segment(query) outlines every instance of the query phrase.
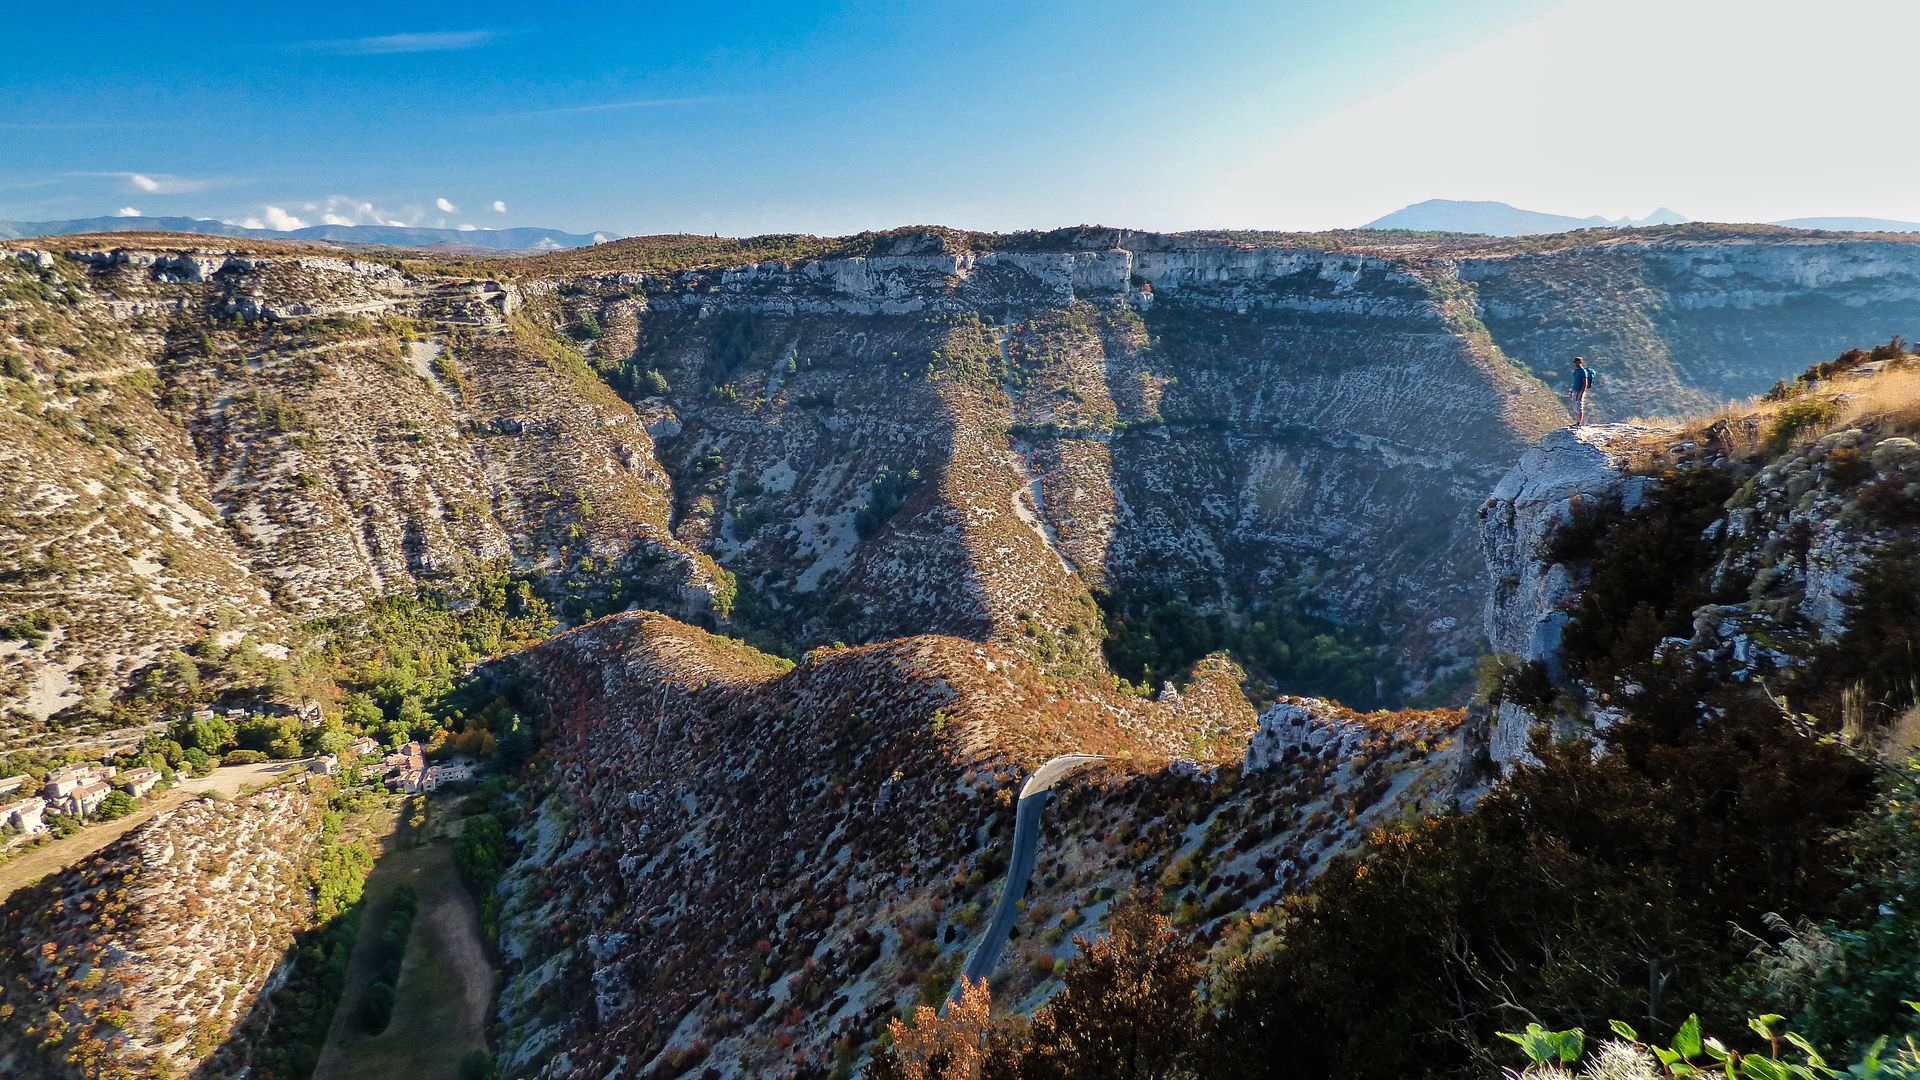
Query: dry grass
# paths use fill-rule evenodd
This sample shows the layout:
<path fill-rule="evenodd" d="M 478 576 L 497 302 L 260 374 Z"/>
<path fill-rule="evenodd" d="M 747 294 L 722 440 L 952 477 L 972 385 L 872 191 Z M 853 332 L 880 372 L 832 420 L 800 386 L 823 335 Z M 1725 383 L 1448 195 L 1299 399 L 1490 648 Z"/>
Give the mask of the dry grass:
<path fill-rule="evenodd" d="M 1891 722 L 1881 736 L 1880 745 L 1882 754 L 1891 760 L 1901 761 L 1920 748 L 1920 704 L 1905 710 Z"/>
<path fill-rule="evenodd" d="M 1779 401 L 1758 397 L 1727 403 L 1711 411 L 1676 420 L 1635 418 L 1628 423 L 1654 429 L 1625 451 L 1631 472 L 1655 473 L 1715 457 L 1749 462 L 1769 453 L 1785 413 L 1802 424 L 1792 437 L 1794 446 L 1813 442 L 1833 432 L 1854 428 L 1870 428 L 1884 435 L 1920 431 L 1920 355 L 1910 353 L 1810 384 L 1803 391 Z"/>

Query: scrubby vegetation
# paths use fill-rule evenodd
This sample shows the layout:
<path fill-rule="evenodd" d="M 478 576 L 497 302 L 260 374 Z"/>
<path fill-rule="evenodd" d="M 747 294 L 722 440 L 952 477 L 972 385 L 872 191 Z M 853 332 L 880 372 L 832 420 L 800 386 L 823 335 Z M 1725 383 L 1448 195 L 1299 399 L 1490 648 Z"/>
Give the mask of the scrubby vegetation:
<path fill-rule="evenodd" d="M 418 904 L 416 892 L 411 886 L 403 883 L 395 887 L 390 895 L 377 942 L 377 968 L 363 996 L 361 1022 L 367 1032 L 377 1034 L 385 1030 L 391 1017 L 401 969 Z"/>
<path fill-rule="evenodd" d="M 1651 655 L 1661 637 L 1690 632 L 1693 610 L 1714 599 L 1704 575 L 1712 566 L 1718 551 L 1702 534 L 1721 513 L 1737 484 L 1724 470 L 1696 469 L 1669 474 L 1641 507 L 1623 514 L 1617 504 L 1577 510 L 1573 521 L 1556 535 L 1548 557 L 1557 562 L 1581 562 L 1589 566 L 1591 575 L 1562 638 L 1562 660 L 1571 672 L 1592 685 L 1610 686 Z"/>
<path fill-rule="evenodd" d="M 384 802 L 376 786 L 345 783 L 327 793 L 321 828 L 322 845 L 310 874 L 317 901 L 312 926 L 297 936 L 288 954 L 290 965 L 284 984 L 271 996 L 271 1007 L 257 1011 L 249 1022 L 250 1029 L 232 1044 L 233 1051 L 247 1050 L 257 1074 L 275 1080 L 304 1080 L 311 1076 L 346 984 L 347 968 L 362 926 L 363 888 L 374 862 L 369 824 Z"/>
<path fill-rule="evenodd" d="M 1282 693 L 1324 696 L 1364 709 L 1377 707 L 1382 701 L 1382 684 L 1392 670 L 1377 639 L 1306 615 L 1289 597 L 1270 601 L 1246 615 L 1198 607 L 1178 597 L 1098 593 L 1108 634 L 1102 647 L 1114 673 L 1131 682 L 1154 689 L 1161 680 L 1181 678 L 1200 658 L 1223 650 L 1248 671 L 1250 696 L 1258 704 Z"/>

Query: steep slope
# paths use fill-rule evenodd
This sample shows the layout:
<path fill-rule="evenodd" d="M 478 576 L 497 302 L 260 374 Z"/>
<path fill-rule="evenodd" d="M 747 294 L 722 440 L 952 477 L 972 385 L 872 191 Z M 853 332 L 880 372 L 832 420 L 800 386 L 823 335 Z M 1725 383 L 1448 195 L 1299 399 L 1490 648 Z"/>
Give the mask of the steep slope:
<path fill-rule="evenodd" d="M 1140 609 L 1175 599 L 1250 617 L 1307 581 L 1320 613 L 1361 626 L 1386 622 L 1390 640 L 1431 644 L 1441 661 L 1471 646 L 1472 564 L 1449 559 L 1472 534 L 1466 508 L 1518 448 L 1560 419 L 1553 399 L 1496 355 L 1455 334 L 1432 275 L 1368 256 L 1210 246 L 1095 231 L 1070 238 L 1070 250 L 965 252 L 934 236 L 899 236 L 869 256 L 630 280 L 575 281 L 566 319 L 599 329 L 602 358 L 615 326 L 635 325 L 635 350 L 618 375 L 646 412 L 671 410 L 675 434 L 662 445 L 670 470 L 704 482 L 679 496 L 678 536 L 710 547 L 743 581 L 742 594 L 798 628 L 797 645 L 934 630 L 1015 643 L 1047 663 L 1080 664 L 1095 642 L 1094 587 Z"/>
<path fill-rule="evenodd" d="M 575 574 L 583 601 L 625 605 L 633 594 L 673 611 L 706 604 L 717 586 L 711 561 L 671 538 L 667 486 L 642 422 L 562 346 L 506 314 L 512 303 L 502 286 L 408 277 L 386 265 L 274 252 L 79 250 L 72 257 L 7 259 L 4 269 L 7 366 L 0 471 L 8 497 L 0 607 L 14 632 L 0 663 L 15 736 L 91 694 L 111 692 L 160 655 L 209 635 L 283 648 L 290 626 L 422 584 L 455 582 L 495 563 Z"/>
<path fill-rule="evenodd" d="M 1014 815 L 1013 795 L 1031 766 L 1064 750 L 1110 755 L 1114 761 L 1064 782 L 1065 801 L 1051 813 L 1017 948 L 1004 956 L 995 979 L 1012 998 L 1047 995 L 1072 927 L 1097 923 L 1115 895 L 1157 881 L 1195 926 L 1210 924 L 1297 883 L 1378 816 L 1450 800 L 1461 764 L 1444 743 L 1457 714 L 1362 718 L 1322 703 L 1288 702 L 1256 724 L 1226 665 L 1208 665 L 1190 692 L 1147 703 L 1048 679 L 1012 650 L 939 636 L 816 652 L 795 668 L 660 616 L 621 614 L 560 636 L 515 661 L 546 703 L 550 762 L 539 771 L 540 810 L 524 829 L 522 858 L 503 883 L 502 927 L 509 979 L 501 997 L 502 1055 L 510 1070 L 548 1075 L 667 1076 L 701 1066 L 727 1076 L 787 1076 L 852 1063 L 899 1006 L 945 995 L 998 889 Z"/>
<path fill-rule="evenodd" d="M 1920 313 L 1920 246 L 1894 240 L 1685 225 L 1514 241 L 1355 236 L 1161 236 L 1092 228 L 998 237 L 926 228 L 843 239 L 650 237 L 489 266 L 490 281 L 457 262 L 340 259 L 254 241 L 226 246 L 161 234 L 8 246 L 0 304 L 7 570 L 0 582 L 0 685 L 14 732 L 113 723 L 111 703 L 170 650 L 204 639 L 277 650 L 310 618 L 502 565 L 535 577 L 571 621 L 638 604 L 722 625 L 784 651 L 934 631 L 1007 645 L 1053 673 L 1104 676 L 1101 644 L 1128 657 L 1125 676 L 1156 683 L 1222 644 L 1242 652 L 1262 696 L 1333 686 L 1359 704 L 1458 694 L 1478 641 L 1475 507 L 1519 449 L 1566 419 L 1548 380 L 1574 350 L 1599 361 L 1599 413 L 1660 412 L 1768 387 L 1812 351 L 1899 332 Z"/>
<path fill-rule="evenodd" d="M 187 1074 L 218 1050 L 244 1058 L 243 1047 L 228 1040 L 285 963 L 297 936 L 309 928 L 317 910 L 313 882 L 322 842 L 321 808 L 301 785 L 285 785 L 235 801 L 196 801 L 141 826 L 85 863 L 10 896 L 0 910 L 0 1072 L 11 1077 L 139 1077 Z"/>
<path fill-rule="evenodd" d="M 1898 627 L 1912 616 L 1906 608 L 1916 493 L 1920 491 L 1920 358 L 1885 347 L 1818 366 L 1778 400 L 1698 426 L 1609 426 L 1554 433 L 1521 459 L 1484 507 L 1486 553 L 1494 585 L 1486 615 L 1487 638 L 1515 673 L 1536 669 L 1484 719 L 1495 761 L 1527 756 L 1526 734 L 1543 719 L 1572 731 L 1606 730 L 1635 696 L 1647 665 L 1665 665 L 1660 678 L 1705 686 L 1766 686 L 1825 718 L 1843 720 L 1854 739 L 1893 720 L 1909 688 L 1886 683 L 1884 649 L 1905 653 Z M 1859 641 L 1845 638 L 1855 618 L 1872 619 Z"/>

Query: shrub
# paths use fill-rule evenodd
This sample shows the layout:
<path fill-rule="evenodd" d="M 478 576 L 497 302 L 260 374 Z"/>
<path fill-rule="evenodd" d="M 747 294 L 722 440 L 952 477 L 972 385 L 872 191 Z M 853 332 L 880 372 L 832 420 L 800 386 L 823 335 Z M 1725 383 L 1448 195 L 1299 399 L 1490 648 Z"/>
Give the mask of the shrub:
<path fill-rule="evenodd" d="M 1773 425 L 1770 429 L 1765 448 L 1770 456 L 1777 457 L 1787 452 L 1802 434 L 1819 429 L 1832 422 L 1837 412 L 1832 402 L 1817 398 L 1799 398 L 1786 403 L 1775 415 Z"/>
<path fill-rule="evenodd" d="M 1873 466 L 1862 454 L 1858 447 L 1835 447 L 1825 455 L 1826 476 L 1835 487 L 1843 490 L 1857 485 L 1871 478 L 1874 473 Z"/>
<path fill-rule="evenodd" d="M 871 483 L 868 500 L 858 510 L 855 521 L 857 534 L 864 540 L 878 533 L 904 506 L 913 490 L 920 484 L 920 474 L 916 468 L 897 473 L 884 465 Z"/>
<path fill-rule="evenodd" d="M 471 1050 L 461 1057 L 458 1066 L 459 1080 L 495 1080 L 497 1073 L 492 1056 L 484 1049 Z"/>
<path fill-rule="evenodd" d="M 396 998 L 394 985 L 386 982 L 376 981 L 367 987 L 362 1000 L 361 1019 L 367 1030 L 376 1034 L 385 1030 L 391 1018 Z"/>
<path fill-rule="evenodd" d="M 997 1020 L 991 1016 L 991 996 L 985 980 L 968 983 L 959 998 L 950 1004 L 944 1016 L 931 1005 L 919 1005 L 909 1020 L 890 1020 L 887 1041 L 876 1050 L 868 1075 L 873 1080 L 1008 1080 L 1017 1075 L 1018 1021 Z"/>
<path fill-rule="evenodd" d="M 1664 1017 L 1669 999 L 1725 1005 L 1716 995 L 1745 952 L 1727 927 L 1760 928 L 1766 912 L 1826 910 L 1839 896 L 1831 835 L 1870 799 L 1870 769 L 1839 747 L 1798 734 L 1763 697 L 1720 699 L 1727 718 L 1704 726 L 1698 705 L 1686 723 L 1633 718 L 1609 733 L 1617 748 L 1595 759 L 1586 743 L 1537 744 L 1540 765 L 1520 768 L 1471 813 L 1387 829 L 1328 867 L 1310 892 L 1281 903 L 1273 951 L 1235 963 L 1202 1043 L 1202 1075 L 1243 1075 L 1284 1054 L 1301 1075 L 1400 1076 L 1465 1070 L 1490 1055 L 1497 1031 L 1530 1013 L 1544 1025 L 1601 1031 L 1608 1017 Z"/>
<path fill-rule="evenodd" d="M 1114 910 L 1105 935 L 1094 941 L 1076 935 L 1081 954 L 1064 969 L 1062 988 L 1034 1018 L 1030 1043 L 1024 1055 L 1022 1075 L 1036 1080 L 1112 1078 L 1143 1080 L 1171 1075 L 1199 1031 L 1195 997 L 1203 972 L 1204 946 L 1174 929 L 1172 921 L 1152 910 L 1139 894 Z"/>
<path fill-rule="evenodd" d="M 263 763 L 269 760 L 267 754 L 256 750 L 237 749 L 227 753 L 220 759 L 223 765 L 231 766 Z"/>
<path fill-rule="evenodd" d="M 94 819 L 100 821 L 110 821 L 123 817 L 137 809 L 137 801 L 124 791 L 113 791 L 106 796 L 94 813 Z"/>
<path fill-rule="evenodd" d="M 1721 470 L 1698 470 L 1667 475 L 1643 505 L 1628 513 L 1613 515 L 1605 527 L 1582 531 L 1579 544 L 1554 542 L 1564 556 L 1588 561 L 1590 580 L 1579 596 L 1561 642 L 1563 662 L 1571 673 L 1591 683 L 1607 683 L 1650 657 L 1661 636 L 1690 634 L 1692 611 L 1712 598 L 1705 579 L 1718 551 L 1703 535 L 1708 525 L 1719 517 L 1734 488 L 1733 479 Z"/>
<path fill-rule="evenodd" d="M 1485 704 L 1496 707 L 1503 703 L 1510 703 L 1538 718 L 1545 718 L 1558 698 L 1559 691 L 1552 683 L 1545 663 L 1538 660 L 1526 661 L 1515 655 L 1502 653 L 1482 658 L 1478 664 L 1476 697 Z"/>

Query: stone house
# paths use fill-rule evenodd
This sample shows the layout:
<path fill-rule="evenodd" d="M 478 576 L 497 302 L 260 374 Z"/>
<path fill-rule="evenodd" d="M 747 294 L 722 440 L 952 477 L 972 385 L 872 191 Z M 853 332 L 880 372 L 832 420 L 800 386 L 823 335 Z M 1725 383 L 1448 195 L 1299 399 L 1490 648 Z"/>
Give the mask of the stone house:
<path fill-rule="evenodd" d="M 309 772 L 323 776 L 334 776 L 338 769 L 339 760 L 336 755 L 329 754 L 316 757 L 309 762 Z"/>
<path fill-rule="evenodd" d="M 69 799 L 80 788 L 97 784 L 104 786 L 105 781 L 115 776 L 117 770 L 112 767 L 95 764 L 76 764 L 62 767 L 49 772 L 42 794 L 48 801 L 57 804 Z"/>
<path fill-rule="evenodd" d="M 420 788 L 425 791 L 432 791 L 443 785 L 472 779 L 476 772 L 476 764 L 469 760 L 456 760 L 435 765 L 426 769 L 421 779 Z"/>
<path fill-rule="evenodd" d="M 149 767 L 142 767 L 126 771 L 117 777 L 119 783 L 133 798 L 142 798 L 154 788 L 160 778 L 158 771 Z"/>
<path fill-rule="evenodd" d="M 31 834 L 43 831 L 45 827 L 42 816 L 47 806 L 46 800 L 38 797 L 31 796 L 0 806 L 0 824 L 19 828 L 23 833 Z"/>
<path fill-rule="evenodd" d="M 424 790 L 426 772 L 422 745 L 417 742 L 411 742 L 402 750 L 386 758 L 383 763 L 393 769 L 393 775 L 388 778 L 387 783 L 390 788 L 408 793 L 416 793 Z"/>
<path fill-rule="evenodd" d="M 84 817 L 96 811 L 112 789 L 103 779 L 92 781 L 74 789 L 68 797 L 66 804 L 70 813 L 78 817 Z"/>

